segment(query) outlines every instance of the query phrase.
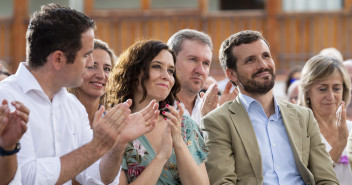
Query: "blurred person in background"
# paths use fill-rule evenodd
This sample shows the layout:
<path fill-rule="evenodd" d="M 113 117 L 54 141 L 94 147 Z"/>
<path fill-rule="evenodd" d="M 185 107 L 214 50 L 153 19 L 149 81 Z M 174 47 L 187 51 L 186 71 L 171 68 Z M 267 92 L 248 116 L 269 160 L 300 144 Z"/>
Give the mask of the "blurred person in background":
<path fill-rule="evenodd" d="M 319 55 L 329 56 L 334 58 L 338 60 L 339 62 L 343 62 L 344 61 L 343 56 L 340 51 L 335 48 L 331 47 L 330 48 L 326 48 L 322 49 L 319 53 Z"/>
<path fill-rule="evenodd" d="M 286 82 L 286 88 L 285 93 L 288 94 L 288 89 L 293 82 L 300 79 L 301 72 L 302 68 L 300 67 L 296 67 L 294 68 L 290 70 L 289 70 L 286 81 L 285 84 Z"/>
<path fill-rule="evenodd" d="M 349 59 L 345 61 L 344 60 L 343 64 L 345 67 L 350 77 L 350 78 L 352 82 L 352 59 Z M 348 120 L 352 121 L 352 103 L 348 104 L 348 105 L 346 109 L 346 114 L 347 120 Z"/>
<path fill-rule="evenodd" d="M 3 62 L 0 60 L 0 81 L 1 81 L 10 76 L 11 74 L 8 72 L 7 71 L 2 65 L 1 63 Z"/>
<path fill-rule="evenodd" d="M 287 96 L 288 94 L 288 99 L 291 103 L 296 104 L 298 99 L 299 90 L 299 86 L 300 80 L 297 80 L 292 83 L 291 84 L 288 89 Z"/>
<path fill-rule="evenodd" d="M 351 82 L 348 73 L 342 63 L 334 57 L 323 55 L 317 55 L 308 60 L 304 66 L 301 74 L 298 104 L 302 106 L 310 108 L 313 112 L 314 116 L 318 123 L 322 139 L 326 146 L 326 149 L 330 154 L 336 175 L 341 185 L 349 185 L 352 181 L 352 172 L 348 161 L 346 148 L 348 136 L 352 126 L 352 123 L 346 119 L 346 106 L 350 103 L 351 93 Z"/>

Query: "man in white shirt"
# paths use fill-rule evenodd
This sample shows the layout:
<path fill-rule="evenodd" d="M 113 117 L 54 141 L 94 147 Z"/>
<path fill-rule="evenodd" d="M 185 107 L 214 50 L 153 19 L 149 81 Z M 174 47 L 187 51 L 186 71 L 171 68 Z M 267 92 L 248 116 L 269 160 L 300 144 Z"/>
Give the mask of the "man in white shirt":
<path fill-rule="evenodd" d="M 185 113 L 191 116 L 193 120 L 200 124 L 201 118 L 209 112 L 216 108 L 220 102 L 221 104 L 227 101 L 232 100 L 237 96 L 237 91 L 230 92 L 231 87 L 231 83 L 228 83 L 227 87 L 222 94 L 221 99 L 219 98 L 217 84 L 212 84 L 202 98 L 199 94 L 209 74 L 212 58 L 212 53 L 213 45 L 210 37 L 205 33 L 189 29 L 183 29 L 171 36 L 167 43 L 171 49 L 176 53 L 176 73 L 181 85 L 181 89 L 177 96 L 185 107 Z"/>
<path fill-rule="evenodd" d="M 125 146 L 129 140 L 139 136 L 150 129 L 149 125 L 153 125 L 158 114 L 157 107 L 154 100 L 143 110 L 135 114 L 130 114 L 129 106 L 133 103 L 129 100 L 110 109 L 105 116 L 101 118 L 104 108 L 100 108 L 96 114 L 92 131 L 89 124 L 88 116 L 82 104 L 71 94 L 66 91 L 66 87 L 71 88 L 79 86 L 83 83 L 82 76 L 86 67 L 92 64 L 92 55 L 94 40 L 95 22 L 82 13 L 70 8 L 54 4 L 50 4 L 42 7 L 40 11 L 36 12 L 31 20 L 26 33 L 27 45 L 27 63 L 21 63 L 16 73 L 0 83 L 0 100 L 5 99 L 12 101 L 16 100 L 22 102 L 32 112 L 29 116 L 28 130 L 21 139 L 22 148 L 18 155 L 19 166 L 21 170 L 23 184 L 71 184 L 71 178 L 82 184 L 117 184 L 121 161 Z M 133 121 L 135 128 L 128 123 Z"/>
<path fill-rule="evenodd" d="M 17 157 L 16 153 L 20 150 L 20 146 L 18 142 L 27 129 L 26 123 L 28 122 L 28 118 L 29 110 L 22 103 L 14 101 L 10 103 L 17 109 L 13 112 L 10 112 L 7 100 L 3 100 L 0 106 L 0 172 L 0 180 L 1 178 L 0 184 L 12 184 L 17 185 L 21 183 L 20 170 L 17 170 Z"/>

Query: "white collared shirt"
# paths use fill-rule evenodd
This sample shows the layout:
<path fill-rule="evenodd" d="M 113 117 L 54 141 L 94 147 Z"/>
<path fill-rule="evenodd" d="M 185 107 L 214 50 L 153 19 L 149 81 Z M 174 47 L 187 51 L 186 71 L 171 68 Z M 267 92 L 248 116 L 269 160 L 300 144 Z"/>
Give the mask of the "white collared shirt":
<path fill-rule="evenodd" d="M 201 111 L 201 105 L 203 100 L 199 95 L 198 93 L 197 96 L 192 112 L 192 114 L 190 114 L 188 110 L 187 110 L 183 104 L 182 103 L 184 110 L 185 108 L 184 113 L 184 114 L 189 116 L 199 125 L 201 121 L 202 116 Z"/>
<path fill-rule="evenodd" d="M 30 111 L 28 125 L 28 129 L 20 141 L 22 147 L 18 155 L 19 168 L 21 169 L 22 179 L 22 184 L 40 184 L 47 185 L 56 183 L 60 175 L 60 167 L 61 169 L 60 157 L 76 149 L 92 140 L 93 134 L 89 124 L 88 116 L 84 107 L 75 96 L 67 92 L 65 87 L 56 92 L 51 102 L 42 89 L 38 82 L 32 74 L 26 67 L 24 63 L 21 63 L 16 74 L 9 77 L 0 83 L 0 101 L 6 99 L 10 102 L 16 100 L 22 102 Z M 103 184 L 100 179 L 99 160 L 90 167 L 76 176 L 76 180 L 82 184 Z M 118 185 L 118 176 L 113 183 Z M 69 180 L 66 185 L 72 184 Z M 13 106 L 9 107 L 13 110 Z"/>

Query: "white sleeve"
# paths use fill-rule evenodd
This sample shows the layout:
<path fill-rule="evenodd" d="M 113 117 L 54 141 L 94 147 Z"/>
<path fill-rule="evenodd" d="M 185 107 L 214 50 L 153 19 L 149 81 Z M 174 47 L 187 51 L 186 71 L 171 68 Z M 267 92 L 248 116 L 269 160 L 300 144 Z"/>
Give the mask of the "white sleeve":
<path fill-rule="evenodd" d="M 10 185 L 21 185 L 21 170 L 18 168 L 17 167 L 16 173 L 13 180 L 8 184 Z"/>
<path fill-rule="evenodd" d="M 60 159 L 59 157 L 47 157 L 41 158 L 40 156 L 36 156 L 33 143 L 30 124 L 28 125 L 28 129 L 26 133 L 25 133 L 20 141 L 22 147 L 18 155 L 18 160 L 22 175 L 22 184 L 33 184 L 40 185 L 55 184 L 59 178 L 61 166 Z"/>
<path fill-rule="evenodd" d="M 105 183 L 102 183 L 101 178 L 99 167 L 100 165 L 100 161 L 102 160 L 99 160 L 97 161 L 84 171 L 83 172 L 76 176 L 76 180 L 83 185 L 102 185 Z M 109 184 L 114 185 L 120 184 L 119 183 L 119 179 L 121 171 L 121 166 L 118 174 L 112 183 Z"/>
<path fill-rule="evenodd" d="M 17 155 L 17 156 L 21 177 L 22 184 L 33 184 L 40 185 L 55 184 L 59 178 L 61 165 L 59 157 L 40 158 L 40 156 L 36 156 L 34 148 L 31 130 L 30 120 L 27 125 L 28 127 L 27 131 L 25 132 L 20 141 L 21 145 L 21 149 Z M 9 103 L 15 100 L 22 101 L 14 97 L 18 97 L 18 94 L 14 94 L 17 92 L 13 92 L 7 91 L 5 88 L 0 90 L 0 101 L 7 99 Z M 10 108 L 14 108 L 11 105 Z"/>
<path fill-rule="evenodd" d="M 101 181 L 100 167 L 99 169 L 101 159 L 100 161 L 100 159 L 94 163 L 89 167 L 85 170 L 76 176 L 76 180 L 83 185 L 101 185 L 105 184 Z M 89 142 L 93 139 L 93 132 L 90 126 L 88 118 L 88 115 L 83 105 L 81 105 L 82 109 L 80 118 L 81 116 L 82 123 L 87 123 L 85 124 L 80 124 L 80 144 L 81 146 Z M 119 184 L 119 178 L 120 170 L 117 176 L 111 184 Z M 121 171 L 121 166 L 120 169 Z"/>

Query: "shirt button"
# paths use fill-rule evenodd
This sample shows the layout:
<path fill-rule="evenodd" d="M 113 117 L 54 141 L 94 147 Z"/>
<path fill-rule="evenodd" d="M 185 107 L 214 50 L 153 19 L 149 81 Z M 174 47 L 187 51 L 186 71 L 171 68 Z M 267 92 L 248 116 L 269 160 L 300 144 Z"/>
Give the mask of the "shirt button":
<path fill-rule="evenodd" d="M 276 145 L 276 143 L 273 143 L 274 148 Z"/>
<path fill-rule="evenodd" d="M 279 166 L 276 166 L 276 170 L 279 170 Z"/>

